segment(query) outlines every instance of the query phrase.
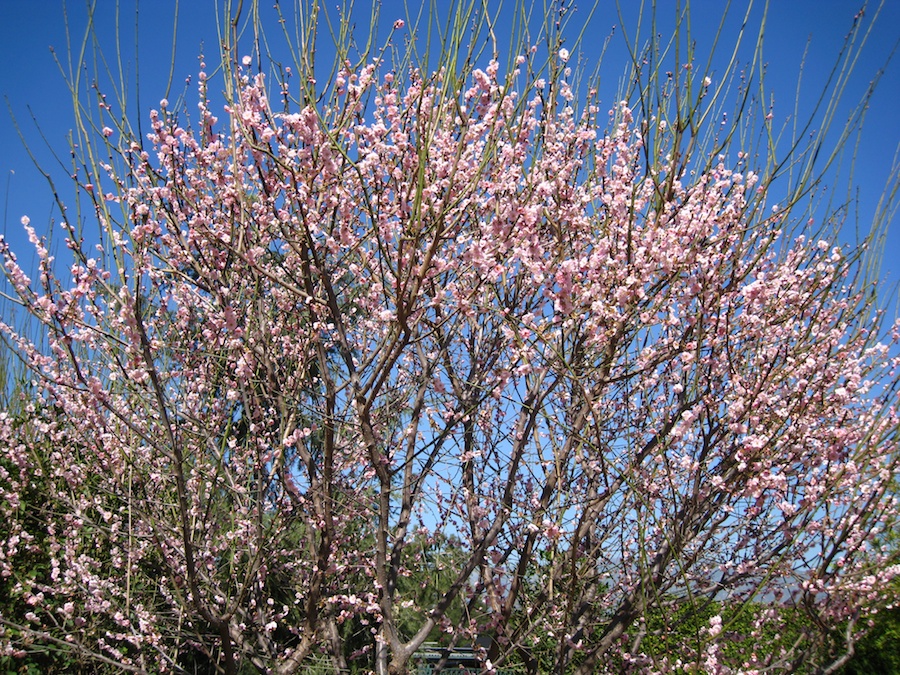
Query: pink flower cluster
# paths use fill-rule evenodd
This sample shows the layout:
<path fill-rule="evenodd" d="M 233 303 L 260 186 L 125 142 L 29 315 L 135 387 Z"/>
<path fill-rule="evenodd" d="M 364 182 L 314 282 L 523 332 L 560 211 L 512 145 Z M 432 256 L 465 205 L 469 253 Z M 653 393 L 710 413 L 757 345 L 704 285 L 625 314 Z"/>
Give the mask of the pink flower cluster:
<path fill-rule="evenodd" d="M 191 128 L 167 103 L 151 114 L 150 152 L 139 139 L 121 142 L 123 165 L 91 183 L 114 185 L 95 210 L 100 227 L 113 233 L 114 254 L 101 260 L 87 256 L 70 227 L 71 269 L 64 275 L 33 231 L 41 278 L 32 282 L 3 243 L 4 268 L 21 301 L 46 332 L 46 351 L 1 326 L 18 344 L 40 385 L 25 420 L 0 415 L 0 515 L 10 525 L 0 551 L 0 573 L 27 609 L 29 639 L 55 631 L 83 652 L 171 670 L 185 650 L 291 673 L 318 651 L 341 653 L 345 624 L 364 627 L 372 644 L 357 655 L 386 654 L 403 664 L 435 629 L 464 637 L 490 631 L 498 639 L 492 665 L 501 667 L 540 636 L 559 636 L 558 658 L 588 673 L 625 643 L 640 617 L 688 595 L 738 604 L 771 597 L 773 606 L 803 602 L 823 621 L 840 621 L 872 601 L 898 570 L 885 566 L 874 539 L 895 517 L 897 359 L 866 318 L 865 296 L 853 289 L 853 259 L 825 242 L 783 241 L 782 214 L 763 213 L 764 188 L 746 159 L 713 158 L 707 170 L 686 173 L 671 152 L 676 132 L 617 103 L 603 121 L 593 93 L 578 105 L 566 75 L 516 91 L 517 72 L 502 80 L 496 61 L 459 83 L 445 72 L 395 77 L 376 63 L 338 73 L 331 103 L 275 113 L 262 75 L 240 75 L 222 125 L 209 110 L 202 76 L 200 117 Z M 721 673 L 722 618 L 714 617 L 697 664 Z M 27 580 L 20 566 L 34 554 L 48 561 L 48 576 Z M 413 581 L 435 574 L 449 579 L 431 595 Z M 38 489 L 44 504 L 25 507 Z"/>

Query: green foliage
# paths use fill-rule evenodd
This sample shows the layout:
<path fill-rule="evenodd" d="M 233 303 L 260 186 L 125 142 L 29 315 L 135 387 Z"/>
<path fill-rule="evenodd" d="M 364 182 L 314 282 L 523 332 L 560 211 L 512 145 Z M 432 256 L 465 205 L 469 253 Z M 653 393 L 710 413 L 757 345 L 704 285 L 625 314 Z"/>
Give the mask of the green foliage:
<path fill-rule="evenodd" d="M 458 575 L 458 570 L 464 562 L 461 546 L 452 538 L 431 538 L 415 537 L 404 552 L 407 559 L 404 566 L 404 572 L 398 579 L 398 586 L 405 596 L 413 593 L 416 599 L 414 605 L 400 612 L 399 630 L 409 638 L 415 634 L 422 621 L 423 608 L 432 607 L 448 590 Z M 461 598 L 457 598 L 447 611 L 447 622 L 456 626 L 462 626 L 467 620 L 466 614 L 467 610 Z M 439 626 L 435 626 L 427 641 L 441 642 L 442 634 Z"/>
<path fill-rule="evenodd" d="M 896 577 L 889 587 L 892 591 L 891 604 L 874 615 L 871 619 L 872 624 L 863 637 L 855 645 L 853 655 L 840 671 L 840 675 L 869 675 L 875 673 L 882 675 L 900 675 L 900 581 Z M 900 562 L 900 532 L 895 523 L 892 528 L 889 524 L 881 538 L 882 551 L 889 557 L 884 564 Z M 900 494 L 900 487 L 895 480 L 892 485 L 893 494 Z"/>
<path fill-rule="evenodd" d="M 882 675 L 900 675 L 900 606 L 880 612 L 873 618 L 874 624 L 862 640 L 856 644 L 853 658 L 840 670 L 841 675 L 871 675 L 875 673 Z"/>

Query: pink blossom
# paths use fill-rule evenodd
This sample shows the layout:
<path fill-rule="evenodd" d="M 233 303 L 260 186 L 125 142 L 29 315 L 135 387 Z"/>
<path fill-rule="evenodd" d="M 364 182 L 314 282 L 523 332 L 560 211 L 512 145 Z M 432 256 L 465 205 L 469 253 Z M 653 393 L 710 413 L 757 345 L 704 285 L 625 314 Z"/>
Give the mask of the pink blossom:
<path fill-rule="evenodd" d="M 468 643 L 480 634 L 499 635 L 495 651 L 508 662 L 528 644 L 567 667 L 596 672 L 607 660 L 644 670 L 654 661 L 636 647 L 650 618 L 715 602 L 718 613 L 665 664 L 666 669 L 762 670 L 757 658 L 722 647 L 737 638 L 744 648 L 784 623 L 783 606 L 760 597 L 801 604 L 818 617 L 797 647 L 815 649 L 817 626 L 837 626 L 878 603 L 896 574 L 876 540 L 898 517 L 889 488 L 895 475 L 899 325 L 883 328 L 855 284 L 857 252 L 784 232 L 792 206 L 766 211 L 767 172 L 753 173 L 754 154 L 682 157 L 684 132 L 620 101 L 602 114 L 596 91 L 580 101 L 564 67 L 504 76 L 496 59 L 462 72 L 389 71 L 386 61 L 340 64 L 324 94 L 275 102 L 264 76 L 237 72 L 222 122 L 213 117 L 202 77 L 198 117 L 179 127 L 176 114 L 151 113 L 148 140 L 103 145 L 118 161 L 78 176 L 79 185 L 110 191 L 94 213 L 104 232 L 102 256 L 69 223 L 60 263 L 23 216 L 38 270 L 29 278 L 4 239 L 0 251 L 11 290 L 37 330 L 33 341 L 3 322 L 0 329 L 26 365 L 36 393 L 22 419 L 0 412 L 0 514 L 6 527 L 0 563 L 26 641 L 76 639 L 78 648 L 162 670 L 189 652 L 292 673 L 318 654 L 330 654 L 352 630 L 362 659 L 408 658 L 427 636 L 443 632 Z M 758 636 L 736 638 L 726 629 L 732 609 L 743 607 Z M 37 556 L 48 563 L 39 581 L 19 573 Z"/>

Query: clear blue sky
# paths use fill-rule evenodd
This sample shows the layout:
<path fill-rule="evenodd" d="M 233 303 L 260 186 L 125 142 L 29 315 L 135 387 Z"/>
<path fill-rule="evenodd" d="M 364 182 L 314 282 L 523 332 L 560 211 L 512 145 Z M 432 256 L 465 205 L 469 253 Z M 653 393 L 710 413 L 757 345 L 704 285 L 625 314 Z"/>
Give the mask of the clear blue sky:
<path fill-rule="evenodd" d="M 32 163 L 16 133 L 9 112 L 13 112 L 38 160 L 64 184 L 63 174 L 44 143 L 32 119 L 32 112 L 49 144 L 65 158 L 72 117 L 71 100 L 50 49 L 51 45 L 65 64 L 67 57 L 63 0 L 0 0 L 0 58 L 3 64 L 0 89 L 7 102 L 0 114 L 0 227 L 25 262 L 28 250 L 18 221 L 27 213 L 36 229 L 46 228 L 53 210 L 48 186 Z M 810 40 L 804 79 L 805 103 L 820 90 L 862 0 L 772 0 L 766 29 L 765 59 L 768 63 L 768 84 L 776 100 L 776 115 L 787 115 L 793 105 L 801 59 Z M 861 207 L 861 225 L 865 227 L 888 178 L 900 136 L 900 55 L 891 63 L 871 103 L 861 144 L 855 176 Z M 138 23 L 141 111 L 143 116 L 162 99 L 170 65 L 173 0 L 145 0 L 140 6 Z M 186 77 L 196 73 L 202 43 L 208 55 L 216 52 L 216 2 L 209 0 L 181 0 L 174 88 L 180 90 Z M 887 0 L 872 38 L 856 68 L 853 91 L 847 96 L 847 106 L 856 102 L 900 36 L 900 0 Z M 701 57 L 705 54 L 726 3 L 722 0 L 705 0 L 692 2 L 692 27 Z M 614 0 L 601 0 L 586 35 L 583 57 L 587 60 L 619 21 Z M 625 54 L 622 30 L 617 28 L 603 64 L 611 90 L 601 93 L 604 105 L 614 103 L 614 73 L 622 70 Z M 121 25 L 127 70 L 134 73 L 134 0 L 122 0 Z M 900 280 L 900 223 L 895 220 L 885 253 L 883 273 L 892 282 Z M 100 36 L 113 38 L 115 0 L 97 0 L 96 19 Z M 86 13 L 82 0 L 71 0 L 67 8 L 69 24 L 77 40 L 83 35 Z M 381 5 L 384 28 L 405 14 L 402 1 L 392 0 Z M 733 32 L 744 15 L 745 2 L 734 0 L 728 29 Z M 675 0 L 659 0 L 660 17 L 674 17 Z M 626 32 L 633 32 L 635 0 L 622 0 L 632 14 L 626 16 Z M 575 11 L 572 27 L 582 21 L 583 9 Z M 753 16 L 757 22 L 763 5 L 759 1 Z M 590 0 L 579 0 L 574 7 L 587 6 Z M 105 45 L 109 55 L 115 54 L 109 43 Z M 262 1 L 265 10 L 273 4 L 268 0 Z M 367 4 L 357 0 L 357 8 Z"/>

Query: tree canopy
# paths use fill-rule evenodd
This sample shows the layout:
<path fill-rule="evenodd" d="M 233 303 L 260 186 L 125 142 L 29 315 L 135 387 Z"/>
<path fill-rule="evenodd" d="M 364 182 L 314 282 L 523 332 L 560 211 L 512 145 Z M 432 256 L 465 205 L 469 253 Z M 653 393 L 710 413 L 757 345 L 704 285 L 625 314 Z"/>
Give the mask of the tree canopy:
<path fill-rule="evenodd" d="M 809 204 L 827 160 L 814 139 L 779 153 L 768 111 L 736 65 L 715 79 L 688 50 L 671 73 L 665 40 L 633 45 L 633 65 L 614 105 L 604 104 L 566 36 L 562 3 L 499 57 L 494 16 L 479 2 L 454 8 L 429 70 L 414 38 L 395 51 L 406 22 L 397 19 L 389 42 L 358 49 L 349 19 L 332 20 L 335 66 L 326 82 L 312 58 L 326 15 L 313 3 L 285 23 L 296 57 L 290 69 L 266 51 L 270 35 L 248 2 L 253 49 L 240 39 L 241 5 L 226 8 L 221 55 L 201 66 L 194 95 L 156 105 L 143 138 L 100 89 L 91 100 L 76 87 L 75 179 L 83 221 L 61 208 L 66 262 L 23 217 L 39 260 L 33 274 L 0 242 L 10 292 L 33 328 L 0 324 L 32 380 L 17 410 L 0 414 L 0 575 L 8 600 L 0 608 L 0 647 L 8 657 L 64 658 L 134 672 L 408 672 L 426 640 L 454 647 L 488 636 L 478 655 L 486 672 L 759 672 L 799 668 L 827 672 L 844 662 L 899 568 L 879 537 L 897 520 L 898 332 L 878 309 L 878 281 L 866 263 L 878 231 L 855 247 L 841 244 Z"/>

